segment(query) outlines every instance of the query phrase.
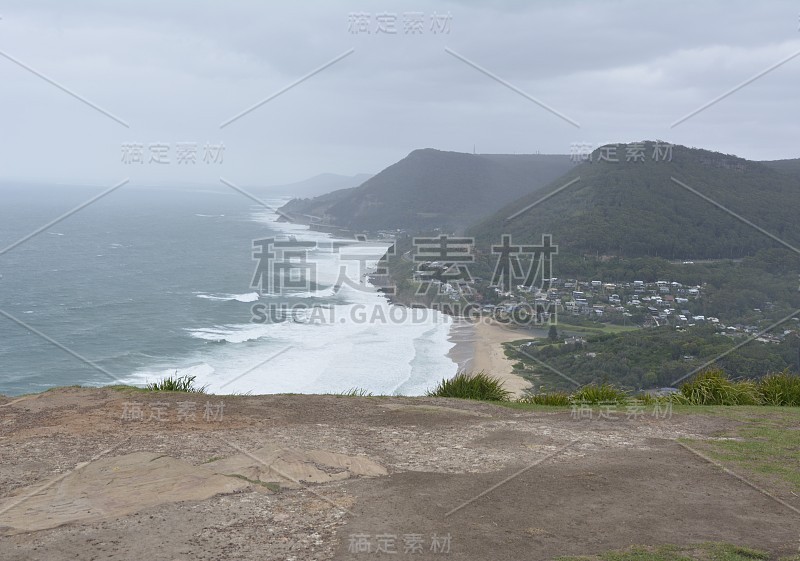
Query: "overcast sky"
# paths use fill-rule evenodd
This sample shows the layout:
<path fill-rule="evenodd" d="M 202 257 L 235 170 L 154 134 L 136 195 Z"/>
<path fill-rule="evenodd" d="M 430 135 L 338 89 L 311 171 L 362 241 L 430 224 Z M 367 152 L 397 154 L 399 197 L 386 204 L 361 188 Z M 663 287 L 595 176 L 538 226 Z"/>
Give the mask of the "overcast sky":
<path fill-rule="evenodd" d="M 213 183 L 221 176 L 241 185 L 269 185 L 301 180 L 322 172 L 349 174 L 379 171 L 417 148 L 486 153 L 569 153 L 572 143 L 627 142 L 653 138 L 758 159 L 799 158 L 800 55 L 671 129 L 672 123 L 799 51 L 798 2 L 641 2 L 494 2 L 394 1 L 256 2 L 23 0 L 0 3 L 0 179 L 112 185 L 126 177 L 140 184 Z M 352 49 L 352 53 L 226 126 L 220 125 Z M 177 143 L 197 143 L 196 163 L 177 163 Z M 150 144 L 167 144 L 168 165 L 151 162 Z M 123 144 L 142 144 L 145 163 L 124 163 L 134 152 Z M 82 98 L 77 99 L 7 58 L 12 58 Z M 525 98 L 471 65 L 480 67 L 529 96 Z M 193 151 L 190 144 L 180 148 L 183 159 Z M 422 27 L 405 28 L 422 16 Z"/>

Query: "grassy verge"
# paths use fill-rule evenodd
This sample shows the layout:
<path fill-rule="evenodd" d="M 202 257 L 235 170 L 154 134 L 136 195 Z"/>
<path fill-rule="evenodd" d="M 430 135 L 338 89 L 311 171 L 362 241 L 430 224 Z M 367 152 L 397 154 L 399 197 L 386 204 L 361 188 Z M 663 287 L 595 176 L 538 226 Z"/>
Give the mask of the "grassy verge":
<path fill-rule="evenodd" d="M 738 422 L 738 426 L 722 435 L 728 439 L 721 440 L 685 441 L 690 445 L 743 476 L 753 477 L 771 485 L 776 485 L 796 494 L 800 494 L 800 409 L 772 406 L 752 406 L 748 407 L 691 407 L 695 411 L 723 416 Z"/>

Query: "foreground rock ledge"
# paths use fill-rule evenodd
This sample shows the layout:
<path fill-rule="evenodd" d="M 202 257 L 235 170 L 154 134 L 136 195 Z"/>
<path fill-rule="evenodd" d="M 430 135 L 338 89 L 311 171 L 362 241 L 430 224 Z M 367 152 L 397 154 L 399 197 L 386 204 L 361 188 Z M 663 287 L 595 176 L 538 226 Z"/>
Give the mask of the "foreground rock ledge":
<path fill-rule="evenodd" d="M 19 399 L 0 399 L 0 552 L 1 561 L 81 559 L 307 560 L 372 558 L 350 552 L 353 535 L 369 536 L 374 551 L 377 535 L 395 536 L 399 552 L 392 559 L 443 559 L 429 548 L 435 536 L 450 536 L 450 559 L 547 559 L 566 554 L 591 554 L 630 545 L 687 544 L 717 540 L 763 549 L 777 556 L 795 554 L 799 519 L 793 512 L 680 447 L 674 439 L 687 438 L 697 443 L 726 435 L 737 423 L 727 418 L 701 414 L 627 418 L 623 408 L 613 418 L 575 419 L 568 409 L 517 410 L 485 403 L 433 398 L 370 398 L 323 396 L 202 396 L 93 389 L 65 388 Z M 421 554 L 402 554 L 404 535 L 422 535 L 427 547 Z M 800 509 L 800 500 L 779 487 L 767 489 Z"/>

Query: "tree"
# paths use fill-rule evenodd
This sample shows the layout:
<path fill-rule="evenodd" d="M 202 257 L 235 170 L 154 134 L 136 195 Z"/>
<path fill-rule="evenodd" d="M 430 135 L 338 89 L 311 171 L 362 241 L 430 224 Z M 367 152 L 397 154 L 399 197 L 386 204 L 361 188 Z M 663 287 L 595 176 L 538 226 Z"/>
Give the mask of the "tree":
<path fill-rule="evenodd" d="M 558 338 L 558 333 L 557 329 L 555 325 L 551 325 L 548 332 L 548 339 L 552 341 L 556 341 Z"/>

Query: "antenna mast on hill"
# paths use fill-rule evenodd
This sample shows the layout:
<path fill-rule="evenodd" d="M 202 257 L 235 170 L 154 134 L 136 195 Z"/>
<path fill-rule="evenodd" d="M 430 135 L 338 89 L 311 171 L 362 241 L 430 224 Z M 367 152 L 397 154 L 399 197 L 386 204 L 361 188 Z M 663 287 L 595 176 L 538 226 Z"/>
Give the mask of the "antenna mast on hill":
<path fill-rule="evenodd" d="M 473 155 L 477 154 L 476 153 L 476 146 L 474 143 L 473 148 Z"/>

